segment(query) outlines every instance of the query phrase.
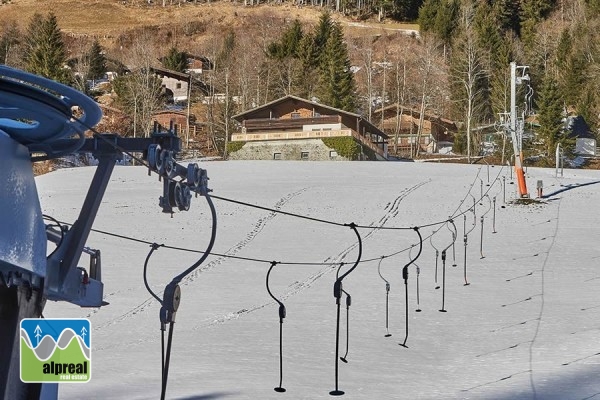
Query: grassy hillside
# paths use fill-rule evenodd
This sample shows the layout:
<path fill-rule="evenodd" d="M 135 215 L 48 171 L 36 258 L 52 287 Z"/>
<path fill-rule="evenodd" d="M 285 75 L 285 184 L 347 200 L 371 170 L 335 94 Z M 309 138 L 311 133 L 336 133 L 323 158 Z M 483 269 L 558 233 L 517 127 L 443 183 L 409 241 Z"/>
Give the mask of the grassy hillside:
<path fill-rule="evenodd" d="M 129 31 L 148 26 L 170 28 L 177 26 L 183 31 L 190 29 L 202 31 L 222 28 L 245 29 L 251 30 L 257 26 L 259 21 L 267 19 L 276 22 L 282 22 L 298 19 L 305 23 L 315 23 L 322 12 L 322 8 L 306 7 L 299 8 L 290 4 L 250 6 L 245 6 L 240 2 L 216 2 L 205 4 L 184 3 L 180 6 L 176 5 L 168 5 L 164 7 L 156 3 L 152 5 L 127 1 L 105 0 L 46 0 L 41 10 L 39 0 L 12 0 L 7 4 L 0 5 L 0 22 L 3 26 L 10 21 L 16 21 L 24 28 L 35 12 L 51 12 L 55 14 L 62 30 L 74 36 L 96 36 L 105 45 L 110 45 L 115 39 Z M 417 25 L 370 21 L 357 23 L 350 18 L 333 15 L 342 22 L 347 33 L 354 36 L 379 32 L 383 29 L 416 29 Z"/>

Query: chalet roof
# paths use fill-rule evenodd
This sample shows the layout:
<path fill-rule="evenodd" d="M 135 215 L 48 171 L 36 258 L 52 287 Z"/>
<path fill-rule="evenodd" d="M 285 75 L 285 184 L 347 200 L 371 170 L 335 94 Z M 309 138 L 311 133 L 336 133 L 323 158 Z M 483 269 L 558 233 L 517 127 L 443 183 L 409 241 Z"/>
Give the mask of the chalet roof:
<path fill-rule="evenodd" d="M 291 101 L 303 103 L 316 109 L 335 113 L 336 114 L 355 118 L 358 120 L 372 131 L 377 133 L 384 138 L 389 138 L 389 136 L 367 120 L 361 115 L 356 113 L 353 113 L 323 104 L 311 101 L 306 99 L 291 95 L 287 95 L 283 97 L 233 116 L 232 118 L 240 123 L 245 120 L 252 119 L 253 115 L 258 113 L 263 110 Z M 321 114 L 325 114 L 322 111 Z"/>
<path fill-rule="evenodd" d="M 152 116 L 173 114 L 187 117 L 187 111 L 182 110 L 168 109 L 164 109 L 154 113 Z"/>
<path fill-rule="evenodd" d="M 455 122 L 446 118 L 441 117 L 426 113 L 425 113 L 423 118 L 429 121 L 435 121 L 440 123 L 448 128 L 457 126 Z M 386 114 L 392 111 L 394 112 L 396 111 L 397 103 L 386 106 L 386 107 L 373 110 L 373 115 L 378 115 L 382 113 Z M 409 112 L 413 115 L 420 117 L 420 111 L 411 107 L 406 107 L 405 105 L 404 110 L 405 114 Z"/>
<path fill-rule="evenodd" d="M 180 72 L 172 70 L 159 67 L 150 67 L 150 70 L 155 73 L 165 76 L 183 81 L 188 81 L 190 78 L 190 74 Z"/>
<path fill-rule="evenodd" d="M 210 86 L 205 83 L 201 80 L 195 77 L 191 74 L 183 73 L 159 67 L 150 67 L 150 70 L 155 73 L 160 75 L 165 76 L 185 82 L 192 81 L 192 87 L 195 87 L 202 91 L 204 95 L 208 95 L 210 91 Z"/>

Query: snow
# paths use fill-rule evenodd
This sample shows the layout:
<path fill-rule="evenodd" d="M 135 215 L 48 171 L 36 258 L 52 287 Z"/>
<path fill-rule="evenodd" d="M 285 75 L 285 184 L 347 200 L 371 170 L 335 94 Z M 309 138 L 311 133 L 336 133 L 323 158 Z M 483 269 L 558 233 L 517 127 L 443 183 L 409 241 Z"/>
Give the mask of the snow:
<path fill-rule="evenodd" d="M 565 169 L 563 177 L 555 177 L 555 169 L 527 169 L 527 182 L 534 196 L 537 180 L 543 180 L 545 198 L 529 205 L 513 203 L 515 186 L 507 167 L 429 163 L 228 161 L 200 163 L 208 172 L 213 195 L 343 224 L 373 225 L 373 229 L 360 229 L 363 261 L 344 280 L 344 290 L 351 294 L 348 364 L 339 362 L 339 387 L 348 399 L 600 399 L 600 349 L 598 344 L 600 303 L 599 237 L 600 171 Z M 174 326 L 167 399 L 326 399 L 334 388 L 336 308 L 333 289 L 338 262 L 351 266 L 358 256 L 357 236 L 349 227 L 317 222 L 214 199 L 219 219 L 214 253 L 264 261 L 250 261 L 212 255 L 181 283 L 182 300 Z M 64 303 L 47 303 L 45 318 L 87 317 L 92 323 L 92 380 L 87 384 L 61 384 L 60 399 L 156 399 L 160 396 L 161 354 L 159 303 L 147 293 L 141 276 L 149 245 L 92 232 L 86 245 L 101 249 L 105 300 L 111 304 L 100 309 L 85 309 Z M 156 243 L 199 250 L 207 247 L 211 228 L 210 213 L 204 198 L 193 198 L 191 210 L 170 216 L 157 207 L 163 185 L 143 167 L 116 167 L 93 228 Z M 56 171 L 36 179 L 43 212 L 65 222 L 75 221 L 95 166 Z M 444 221 L 453 214 L 459 235 L 447 254 L 444 314 L 442 308 L 442 289 L 435 290 L 435 246 L 440 250 L 451 243 L 452 233 L 443 224 L 420 228 L 425 239 L 419 260 L 419 304 L 422 312 L 416 313 L 416 266 L 409 266 L 409 331 L 405 349 L 405 296 L 401 270 L 418 242 L 415 230 L 374 229 L 380 227 L 416 227 Z M 149 260 L 148 277 L 151 288 L 160 294 L 170 280 L 195 262 L 199 254 L 159 248 Z M 266 292 L 265 279 L 271 261 L 279 261 L 270 275 L 270 289 L 288 308 L 283 327 L 283 395 L 272 390 L 279 384 L 279 307 Z M 474 214 L 460 215 L 484 194 L 496 199 L 496 208 L 485 215 L 482 242 L 480 216 L 490 208 L 487 197 L 475 206 L 477 224 L 467 239 L 467 278 L 471 285 L 465 286 L 463 226 L 470 230 Z M 382 275 L 390 282 L 389 337 L 385 338 L 385 283 L 377 273 L 380 260 Z M 342 298 L 340 329 L 340 357 L 346 350 L 346 308 Z M 442 281 L 442 262 L 438 259 L 438 283 Z M 88 265 L 86 255 L 79 265 Z"/>

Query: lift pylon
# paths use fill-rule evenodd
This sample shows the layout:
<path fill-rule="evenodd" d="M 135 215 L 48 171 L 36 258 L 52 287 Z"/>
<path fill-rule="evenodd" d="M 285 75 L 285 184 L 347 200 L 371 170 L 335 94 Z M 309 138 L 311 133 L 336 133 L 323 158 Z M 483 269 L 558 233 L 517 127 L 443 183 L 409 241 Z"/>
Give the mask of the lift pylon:
<path fill-rule="evenodd" d="M 515 62 L 510 62 L 511 74 L 511 100 L 510 123 L 510 130 L 514 153 L 514 168 L 517 181 L 518 194 L 520 198 L 529 198 L 522 162 L 523 157 L 522 144 L 522 140 L 524 125 L 522 120 L 518 120 L 517 116 L 516 97 L 516 86 L 524 81 L 529 81 L 529 76 L 526 72 L 529 66 L 517 66 Z M 521 70 L 521 76 L 517 76 L 517 71 Z"/>

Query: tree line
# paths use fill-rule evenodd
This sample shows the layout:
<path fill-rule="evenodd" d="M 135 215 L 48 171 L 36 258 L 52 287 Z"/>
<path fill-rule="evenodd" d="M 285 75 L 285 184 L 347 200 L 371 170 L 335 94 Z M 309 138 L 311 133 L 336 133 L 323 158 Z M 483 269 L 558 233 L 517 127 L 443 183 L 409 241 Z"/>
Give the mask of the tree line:
<path fill-rule="evenodd" d="M 202 75 L 203 92 L 193 85 L 192 101 L 205 103 L 203 116 L 214 144 L 226 153 L 227 138 L 235 130 L 231 116 L 289 93 L 363 115 L 376 125 L 383 125 L 383 107 L 396 103 L 398 116 L 409 109 L 418 111 L 421 119 L 425 114 L 437 115 L 460 122 L 460 130 L 455 142 L 455 149 L 469 155 L 479 154 L 483 139 L 477 132 L 482 125 L 493 125 L 510 109 L 510 61 L 529 67 L 529 86 L 519 86 L 519 109 L 537 115 L 528 119 L 538 138 L 525 149 L 531 153 L 551 155 L 557 143 L 572 147 L 561 120 L 568 114 L 582 115 L 596 133 L 600 111 L 596 90 L 599 81 L 597 28 L 600 20 L 600 0 L 426 0 L 421 2 L 397 2 L 411 5 L 420 27 L 419 36 L 388 33 L 359 37 L 347 37 L 340 18 L 331 18 L 338 6 L 330 3 L 314 27 L 295 19 L 279 27 L 266 20 L 257 20 L 258 33 L 251 35 L 231 29 L 211 35 L 195 53 L 201 53 L 213 61 L 213 68 Z M 53 15 L 35 15 L 23 33 L 16 24 L 4 26 L 0 32 L 0 61 L 84 89 L 84 82 L 100 77 L 108 68 L 130 70 L 113 84 L 120 107 L 136 117 L 132 128 L 140 134 L 149 131 L 148 117 L 164 102 L 159 82 L 149 70 L 158 61 L 166 68 L 185 71 L 189 48 L 176 41 L 160 48 L 149 32 L 136 35 L 135 40 L 119 54 L 115 49 L 103 49 L 96 40 L 80 45 L 74 40 L 67 46 Z M 422 121 L 418 121 L 414 134 L 422 134 Z M 396 140 L 400 131 L 398 126 L 391 133 Z M 390 149 L 394 153 L 397 141 L 393 139 Z"/>

